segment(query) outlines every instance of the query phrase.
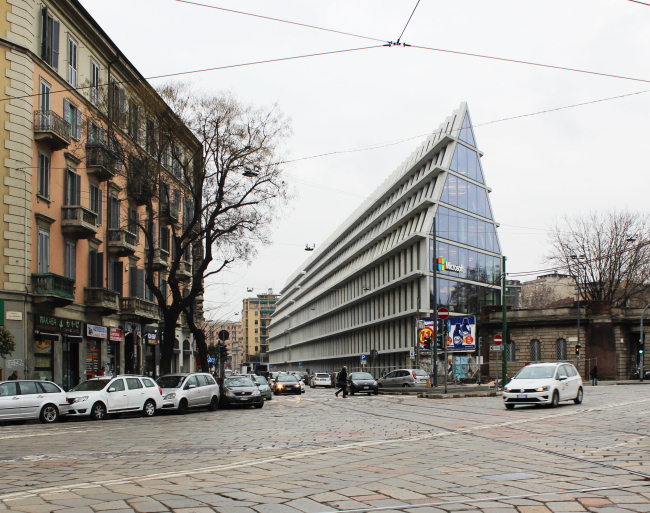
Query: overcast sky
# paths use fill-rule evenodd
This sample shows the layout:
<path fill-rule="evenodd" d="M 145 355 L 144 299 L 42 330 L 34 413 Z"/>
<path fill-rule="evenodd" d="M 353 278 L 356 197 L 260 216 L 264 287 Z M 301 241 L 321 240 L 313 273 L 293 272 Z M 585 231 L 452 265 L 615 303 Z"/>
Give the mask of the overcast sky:
<path fill-rule="evenodd" d="M 286 142 L 293 158 L 382 144 L 432 132 L 463 101 L 467 101 L 475 126 L 510 117 L 643 91 L 647 93 L 474 128 L 478 147 L 485 153 L 482 162 L 505 255 L 511 272 L 544 269 L 543 255 L 548 252 L 546 231 L 559 216 L 616 208 L 647 210 L 650 181 L 647 162 L 650 116 L 650 82 L 617 79 L 411 48 L 381 48 L 189 75 L 183 79 L 204 90 L 233 92 L 242 102 L 268 107 L 276 104 L 292 120 L 293 136 Z M 650 8 L 625 0 L 457 0 L 452 2 L 422 0 L 401 41 L 411 44 L 509 58 L 650 80 Z M 380 43 L 181 3 L 174 0 L 80 0 L 144 77 L 299 55 L 372 46 Z M 288 171 L 296 196 L 276 224 L 272 246 L 261 247 L 254 263 L 235 267 L 205 291 L 212 319 L 237 318 L 242 298 L 271 289 L 279 292 L 288 276 L 311 254 L 303 251 L 306 243 L 319 245 L 419 144 L 424 137 L 384 148 L 306 160 L 289 165 Z M 196 0 L 204 3 L 394 41 L 398 38 L 417 0 Z"/>

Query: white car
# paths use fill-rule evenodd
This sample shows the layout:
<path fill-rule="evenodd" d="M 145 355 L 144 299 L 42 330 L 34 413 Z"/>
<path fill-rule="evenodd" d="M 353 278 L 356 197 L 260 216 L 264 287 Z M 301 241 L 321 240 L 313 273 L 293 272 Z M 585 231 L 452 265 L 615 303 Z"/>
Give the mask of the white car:
<path fill-rule="evenodd" d="M 151 417 L 163 406 L 162 390 L 152 378 L 140 376 L 126 375 L 122 376 L 92 379 L 81 383 L 67 393 L 68 401 L 71 406 L 68 416 L 89 416 L 94 420 L 103 420 L 107 414 L 118 416 L 123 413 L 140 411 L 144 416 Z"/>
<path fill-rule="evenodd" d="M 325 386 L 323 387 L 331 388 L 331 376 L 327 373 L 317 373 L 312 377 L 310 386 L 313 388 L 320 386 Z"/>
<path fill-rule="evenodd" d="M 39 419 L 44 423 L 54 423 L 63 415 L 67 414 L 70 408 L 65 392 L 56 384 L 48 381 L 26 380 L 14 380 L 12 381 L 0 382 L 0 421 L 11 420 L 22 420 Z"/>
<path fill-rule="evenodd" d="M 584 392 L 581 377 L 573 365 L 566 363 L 541 363 L 526 366 L 506 385 L 503 391 L 504 404 L 507 409 L 512 409 L 518 404 L 546 404 L 556 407 L 560 401 L 572 401 L 576 404 L 582 403 Z"/>
<path fill-rule="evenodd" d="M 157 383 L 162 388 L 163 402 L 163 409 L 168 410 L 175 410 L 180 414 L 185 414 L 189 408 L 207 407 L 212 411 L 218 410 L 220 395 L 219 386 L 211 375 L 207 373 L 178 373 L 176 374 L 169 374 L 158 378 Z"/>

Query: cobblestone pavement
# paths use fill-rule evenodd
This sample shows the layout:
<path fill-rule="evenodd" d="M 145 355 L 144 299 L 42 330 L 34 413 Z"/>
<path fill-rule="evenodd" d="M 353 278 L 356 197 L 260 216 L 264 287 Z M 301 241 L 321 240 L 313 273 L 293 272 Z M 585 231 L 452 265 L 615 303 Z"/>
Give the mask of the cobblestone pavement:
<path fill-rule="evenodd" d="M 339 510 L 403 511 L 417 513 L 468 511 L 527 513 L 588 511 L 612 513 L 631 511 L 650 512 L 650 387 L 625 386 L 587 388 L 583 405 L 565 403 L 555 409 L 528 407 L 505 411 L 500 397 L 434 400 L 403 396 L 356 396 L 336 399 L 331 390 L 309 390 L 302 396 L 276 397 L 262 408 L 194 412 L 184 416 L 164 414 L 152 418 L 126 417 L 98 422 L 76 419 L 50 427 L 36 423 L 0 426 L 0 510 L 31 512 L 135 512 L 318 513 Z"/>

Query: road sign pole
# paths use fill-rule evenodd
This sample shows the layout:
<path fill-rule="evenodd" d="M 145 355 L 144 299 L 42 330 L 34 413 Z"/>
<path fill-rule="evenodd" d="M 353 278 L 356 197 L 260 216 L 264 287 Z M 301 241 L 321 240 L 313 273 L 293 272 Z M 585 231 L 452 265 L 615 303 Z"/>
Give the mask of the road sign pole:
<path fill-rule="evenodd" d="M 502 256 L 502 261 L 502 332 L 504 348 L 502 352 L 502 364 L 503 370 L 502 374 L 503 384 L 505 385 L 508 370 L 507 365 L 509 343 L 507 325 L 507 308 L 506 301 L 507 303 L 506 292 L 506 257 Z"/>
<path fill-rule="evenodd" d="M 444 355 L 444 393 L 446 394 L 448 390 L 448 363 L 447 346 L 448 348 L 447 339 L 447 331 L 446 326 L 443 330 Z"/>
<path fill-rule="evenodd" d="M 434 346 L 432 349 L 432 359 L 433 381 L 433 386 L 438 388 L 438 343 L 437 345 L 438 337 L 437 338 L 438 333 L 437 326 L 439 321 L 436 317 L 434 325 Z M 434 265 L 435 267 L 435 260 Z"/>
<path fill-rule="evenodd" d="M 437 237 L 436 229 L 437 219 L 434 217 L 433 228 L 433 254 L 432 258 L 433 268 L 433 303 L 432 308 L 437 314 L 438 308 L 437 273 L 437 253 L 436 255 Z M 433 375 L 433 387 L 438 387 L 438 352 L 437 348 L 438 332 L 438 316 L 436 315 L 434 322 L 434 328 L 433 345 L 435 346 L 430 348 L 431 352 L 431 364 Z"/>

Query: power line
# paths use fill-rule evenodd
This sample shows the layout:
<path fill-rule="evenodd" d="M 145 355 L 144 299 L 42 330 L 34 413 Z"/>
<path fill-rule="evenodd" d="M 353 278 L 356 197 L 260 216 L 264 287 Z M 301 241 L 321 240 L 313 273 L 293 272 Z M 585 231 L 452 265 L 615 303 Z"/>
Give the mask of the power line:
<path fill-rule="evenodd" d="M 94 87 L 106 87 L 115 84 L 123 84 L 139 82 L 163 78 L 167 78 L 179 76 L 219 70 L 236 68 L 255 65 L 286 61 L 321 56 L 338 54 L 391 46 L 388 44 L 378 45 L 325 52 L 287 57 L 230 65 L 187 71 L 164 74 L 131 80 L 116 81 L 109 84 L 101 84 L 97 86 L 84 86 L 75 88 L 73 87 L 52 91 L 50 91 L 50 94 L 62 93 L 90 89 Z M 26 95 L 12 96 L 0 99 L 0 101 L 7 101 L 41 96 L 40 92 Z"/>
<path fill-rule="evenodd" d="M 499 61 L 533 66 L 573 72 L 619 79 L 646 83 L 650 83 L 650 80 L 611 74 L 561 66 L 553 65 L 500 57 L 458 51 L 415 45 L 406 45 L 404 46 L 415 48 L 438 52 L 454 54 Z"/>
<path fill-rule="evenodd" d="M 396 43 L 397 44 L 399 45 L 402 37 L 412 18 L 418 6 L 419 6 L 420 0 L 418 0 L 411 14 L 402 31 Z"/>
<path fill-rule="evenodd" d="M 304 27 L 354 37 L 385 43 L 386 41 L 384 40 L 362 35 L 326 28 L 303 23 L 276 18 L 256 14 L 228 9 L 211 5 L 194 2 L 187 0 L 174 0 L 174 1 L 190 5 L 203 7 L 226 12 L 254 17 L 272 21 Z"/>
<path fill-rule="evenodd" d="M 648 3 L 637 0 L 627 0 L 638 4 L 644 5 L 650 7 L 650 4 Z"/>

